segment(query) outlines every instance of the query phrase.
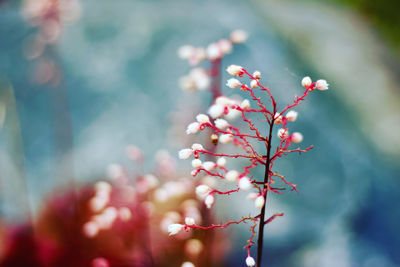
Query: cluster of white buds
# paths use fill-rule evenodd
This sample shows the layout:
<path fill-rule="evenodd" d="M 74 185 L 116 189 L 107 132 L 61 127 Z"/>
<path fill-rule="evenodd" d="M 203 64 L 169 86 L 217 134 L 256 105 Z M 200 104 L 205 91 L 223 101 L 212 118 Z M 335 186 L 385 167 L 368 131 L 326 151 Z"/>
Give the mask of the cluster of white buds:
<path fill-rule="evenodd" d="M 322 79 L 315 81 L 315 88 L 317 89 L 323 91 L 328 90 L 329 85 L 326 80 Z M 303 87 L 308 88 L 313 84 L 311 78 L 308 76 L 307 76 L 303 78 L 301 83 Z M 310 88 L 309 90 L 313 90 L 314 88 Z"/>
<path fill-rule="evenodd" d="M 219 41 L 211 43 L 206 47 L 196 47 L 189 45 L 184 45 L 178 49 L 178 54 L 179 58 L 183 59 L 188 61 L 191 66 L 197 66 L 200 62 L 204 60 L 208 60 L 211 62 L 221 59 L 224 55 L 232 53 L 233 48 L 233 44 L 237 44 L 242 43 L 247 40 L 247 33 L 242 30 L 236 30 L 231 33 L 230 39 L 220 39 Z M 191 91 L 196 90 L 204 90 L 209 88 L 210 84 L 210 79 L 209 75 L 205 69 L 199 68 L 194 68 L 188 75 L 181 77 L 179 82 L 180 86 L 183 90 L 187 90 Z"/>
<path fill-rule="evenodd" d="M 182 89 L 187 91 L 204 90 L 208 89 L 210 85 L 210 78 L 206 71 L 202 68 L 195 68 L 190 71 L 188 75 L 184 76 L 179 79 L 179 84 Z"/>

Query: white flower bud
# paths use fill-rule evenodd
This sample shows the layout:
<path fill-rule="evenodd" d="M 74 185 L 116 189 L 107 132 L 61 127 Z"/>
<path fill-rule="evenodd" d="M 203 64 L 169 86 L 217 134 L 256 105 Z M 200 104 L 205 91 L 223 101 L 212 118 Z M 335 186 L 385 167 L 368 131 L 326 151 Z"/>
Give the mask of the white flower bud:
<path fill-rule="evenodd" d="M 307 76 L 303 78 L 301 84 L 302 82 L 302 86 L 305 87 L 309 87 L 312 83 L 312 81 L 310 77 L 308 76 Z"/>
<path fill-rule="evenodd" d="M 242 85 L 240 81 L 234 78 L 230 78 L 229 80 L 228 78 L 226 85 L 231 88 L 237 88 Z"/>
<path fill-rule="evenodd" d="M 224 113 L 224 106 L 220 105 L 213 105 L 209 108 L 208 113 L 213 119 L 214 117 L 214 119 L 219 117 L 223 115 Z"/>
<path fill-rule="evenodd" d="M 240 173 L 235 170 L 231 170 L 227 172 L 225 176 L 225 179 L 230 182 L 234 182 L 238 179 L 239 175 L 239 174 Z"/>
<path fill-rule="evenodd" d="M 216 104 L 219 105 L 226 107 L 224 106 L 229 106 L 231 101 L 228 97 L 224 96 L 219 96 L 215 101 Z"/>
<path fill-rule="evenodd" d="M 250 87 L 253 88 L 259 87 L 258 86 L 258 84 L 256 80 L 252 80 L 250 83 Z"/>
<path fill-rule="evenodd" d="M 237 65 L 230 65 L 226 70 L 230 75 L 235 76 L 242 72 L 242 68 L 243 69 L 241 66 Z"/>
<path fill-rule="evenodd" d="M 189 45 L 183 45 L 185 46 L 181 46 L 178 50 L 178 54 L 179 58 L 184 59 L 188 59 L 193 56 L 194 51 L 194 47 Z"/>
<path fill-rule="evenodd" d="M 195 267 L 195 265 L 191 262 L 185 262 L 180 266 L 183 267 Z"/>
<path fill-rule="evenodd" d="M 317 80 L 316 84 L 316 88 L 319 90 L 328 90 L 328 87 L 329 85 L 326 80 L 320 79 L 322 80 Z"/>
<path fill-rule="evenodd" d="M 233 139 L 231 134 L 223 134 L 219 136 L 219 142 L 223 144 L 226 144 L 232 141 Z"/>
<path fill-rule="evenodd" d="M 194 143 L 191 148 L 194 150 L 204 150 L 203 146 L 201 144 L 195 143 Z"/>
<path fill-rule="evenodd" d="M 287 129 L 286 130 L 282 128 L 278 130 L 277 136 L 282 139 L 286 139 L 288 137 L 289 133 Z"/>
<path fill-rule="evenodd" d="M 184 227 L 184 225 L 180 224 L 170 224 L 168 227 L 168 231 L 170 236 L 173 235 L 174 235 L 180 232 Z"/>
<path fill-rule="evenodd" d="M 208 171 L 212 171 L 211 170 L 215 169 L 216 165 L 214 162 L 211 161 L 207 161 L 203 163 L 203 168 Z"/>
<path fill-rule="evenodd" d="M 206 197 L 204 202 L 208 209 L 210 209 L 214 203 L 214 199 L 215 200 L 213 195 L 209 195 Z"/>
<path fill-rule="evenodd" d="M 191 161 L 193 162 L 191 163 L 193 168 L 197 169 L 202 167 L 202 161 L 199 159 L 195 159 Z"/>
<path fill-rule="evenodd" d="M 196 117 L 197 122 L 202 123 L 209 123 L 210 121 L 208 116 L 204 114 L 198 114 Z"/>
<path fill-rule="evenodd" d="M 255 201 L 253 200 L 257 200 L 255 199 L 260 195 L 254 192 L 251 192 L 253 193 L 249 193 L 247 196 L 247 199 Z"/>
<path fill-rule="evenodd" d="M 296 111 L 292 110 L 290 111 L 286 114 L 286 116 L 287 120 L 293 122 L 297 119 L 298 113 Z"/>
<path fill-rule="evenodd" d="M 241 102 L 240 107 L 240 108 L 245 109 L 249 109 L 250 107 L 250 101 L 247 99 L 245 99 Z"/>
<path fill-rule="evenodd" d="M 249 190 L 251 188 L 252 184 L 249 178 L 245 176 L 241 178 L 240 177 L 239 184 L 239 188 L 243 190 Z"/>
<path fill-rule="evenodd" d="M 275 118 L 275 122 L 273 123 L 278 124 L 282 123 L 282 116 L 278 113 L 276 113 L 274 117 Z"/>
<path fill-rule="evenodd" d="M 187 126 L 186 133 L 189 134 L 194 134 L 198 132 L 200 128 L 200 124 L 198 122 L 195 122 L 191 123 Z"/>
<path fill-rule="evenodd" d="M 222 52 L 219 46 L 215 43 L 211 43 L 207 48 L 206 51 L 206 55 L 209 60 L 214 60 L 222 57 Z"/>
<path fill-rule="evenodd" d="M 261 72 L 259 71 L 254 71 L 253 76 L 255 79 L 260 79 L 261 77 Z"/>
<path fill-rule="evenodd" d="M 225 118 L 229 120 L 232 120 L 236 118 L 242 114 L 242 112 L 236 109 L 229 109 L 228 112 L 228 114 L 226 114 Z"/>
<path fill-rule="evenodd" d="M 265 198 L 262 196 L 258 196 L 255 200 L 255 207 L 259 209 L 262 209 L 263 205 L 264 207 L 265 202 Z"/>
<path fill-rule="evenodd" d="M 229 124 L 226 120 L 222 119 L 216 119 L 215 121 L 215 125 L 217 128 L 222 130 L 228 127 L 229 125 Z"/>
<path fill-rule="evenodd" d="M 191 225 L 195 225 L 195 221 L 194 218 L 188 217 L 186 217 L 185 220 L 185 224 L 191 226 Z"/>
<path fill-rule="evenodd" d="M 246 32 L 243 30 L 237 29 L 239 30 L 235 30 L 230 34 L 230 38 L 232 42 L 232 43 L 237 44 L 245 42 L 247 40 L 248 36 L 247 32 Z"/>
<path fill-rule="evenodd" d="M 217 164 L 217 165 L 221 167 L 225 167 L 226 163 L 226 158 L 224 157 L 220 157 L 219 159 L 218 157 Z"/>
<path fill-rule="evenodd" d="M 192 149 L 183 149 L 181 150 L 180 150 L 178 155 L 179 157 L 179 159 L 187 159 L 192 155 L 193 151 Z"/>
<path fill-rule="evenodd" d="M 225 54 L 228 54 L 232 52 L 232 44 L 230 40 L 224 39 L 222 39 L 218 41 L 218 45 L 221 52 Z"/>
<path fill-rule="evenodd" d="M 246 264 L 248 267 L 252 267 L 255 266 L 255 261 L 253 257 L 249 256 L 246 258 Z"/>
<path fill-rule="evenodd" d="M 302 134 L 298 132 L 294 132 L 291 136 L 291 141 L 295 143 L 299 143 L 303 141 L 303 136 Z"/>
<path fill-rule="evenodd" d="M 210 191 L 210 187 L 206 185 L 200 185 L 196 187 L 196 194 L 198 195 L 202 195 L 206 194 Z"/>

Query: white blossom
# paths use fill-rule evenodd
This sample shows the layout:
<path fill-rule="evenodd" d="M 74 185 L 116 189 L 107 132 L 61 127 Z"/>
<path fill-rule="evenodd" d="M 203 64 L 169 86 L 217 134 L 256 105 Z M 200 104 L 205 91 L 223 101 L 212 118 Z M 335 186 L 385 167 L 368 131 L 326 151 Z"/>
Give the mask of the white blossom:
<path fill-rule="evenodd" d="M 310 77 L 308 76 L 307 76 L 303 78 L 301 84 L 302 82 L 302 86 L 305 87 L 309 87 L 312 83 L 312 81 Z"/>
<path fill-rule="evenodd" d="M 241 73 L 243 68 L 241 66 L 237 65 L 230 65 L 226 70 L 230 75 L 235 76 Z"/>
<path fill-rule="evenodd" d="M 219 159 L 218 157 L 217 164 L 217 165 L 221 167 L 225 167 L 226 163 L 226 158 L 224 157 L 220 157 Z"/>
<path fill-rule="evenodd" d="M 245 109 L 249 109 L 250 107 L 250 101 L 247 99 L 245 99 L 241 102 L 240 107 L 240 108 Z"/>
<path fill-rule="evenodd" d="M 239 174 L 240 173 L 235 170 L 231 170 L 227 172 L 225 176 L 225 178 L 227 181 L 234 182 L 238 179 L 239 175 Z"/>
<path fill-rule="evenodd" d="M 191 225 L 195 225 L 195 221 L 194 218 L 190 217 L 186 217 L 185 220 L 185 224 L 191 226 Z"/>
<path fill-rule="evenodd" d="M 210 187 L 206 185 L 200 185 L 196 187 L 196 194 L 201 195 L 207 194 L 210 191 Z"/>
<path fill-rule="evenodd" d="M 252 184 L 249 178 L 245 176 L 241 178 L 240 177 L 239 184 L 239 188 L 243 190 L 248 190 L 250 189 Z"/>
<path fill-rule="evenodd" d="M 291 136 L 291 141 L 295 143 L 299 143 L 303 141 L 303 136 L 302 134 L 298 132 L 294 132 Z"/>
<path fill-rule="evenodd" d="M 288 137 L 289 133 L 287 129 L 285 130 L 284 128 L 280 128 L 278 131 L 277 136 L 282 139 L 286 139 Z"/>
<path fill-rule="evenodd" d="M 252 267 L 255 266 L 255 261 L 253 257 L 249 256 L 246 258 L 246 264 L 248 267 Z"/>
<path fill-rule="evenodd" d="M 263 207 L 265 203 L 265 199 L 264 196 L 258 196 L 255 200 L 255 207 L 259 209 L 263 209 L 261 208 Z"/>
<path fill-rule="evenodd" d="M 220 39 L 222 40 L 219 40 L 217 44 L 218 44 L 220 51 L 225 54 L 228 54 L 232 52 L 232 42 L 230 40 L 224 39 Z"/>
<path fill-rule="evenodd" d="M 191 123 L 187 126 L 186 133 L 189 134 L 193 134 L 197 133 L 200 129 L 200 124 L 198 122 L 195 122 Z"/>
<path fill-rule="evenodd" d="M 210 161 L 207 161 L 203 163 L 203 166 L 205 170 L 210 171 L 214 169 L 215 169 L 216 165 L 214 162 Z"/>
<path fill-rule="evenodd" d="M 319 90 L 328 90 L 328 87 L 329 85 L 326 80 L 320 79 L 321 80 L 317 80 L 316 84 L 316 88 Z"/>
<path fill-rule="evenodd" d="M 208 195 L 205 199 L 205 201 L 204 202 L 208 209 L 210 209 L 214 203 L 215 200 L 213 195 Z"/>
<path fill-rule="evenodd" d="M 260 79 L 261 77 L 261 72 L 259 71 L 254 71 L 253 76 L 255 79 Z"/>
<path fill-rule="evenodd" d="M 240 81 L 234 78 L 230 78 L 229 80 L 228 78 L 226 85 L 231 88 L 237 88 L 242 85 Z"/>
<path fill-rule="evenodd" d="M 250 83 L 250 87 L 253 88 L 259 87 L 258 86 L 258 82 L 256 80 L 252 80 Z"/>
<path fill-rule="evenodd" d="M 214 60 L 219 58 L 222 57 L 222 52 L 219 46 L 215 43 L 212 43 L 207 47 L 206 51 L 206 55 L 209 60 Z"/>
<path fill-rule="evenodd" d="M 194 143 L 191 148 L 194 150 L 203 150 L 204 149 L 202 145 L 197 143 Z"/>
<path fill-rule="evenodd" d="M 223 134 L 219 136 L 219 142 L 223 144 L 226 144 L 232 141 L 233 139 L 231 134 Z"/>
<path fill-rule="evenodd" d="M 231 101 L 228 97 L 224 96 L 219 96 L 215 101 L 216 104 L 218 105 L 225 106 L 223 107 L 229 106 Z"/>
<path fill-rule="evenodd" d="M 223 115 L 224 113 L 224 106 L 215 104 L 216 105 L 213 105 L 209 108 L 208 113 L 213 119 L 214 117 L 214 119 L 219 117 Z"/>
<path fill-rule="evenodd" d="M 178 54 L 179 58 L 184 59 L 188 59 L 193 56 L 194 50 L 195 50 L 193 46 L 187 45 L 183 45 L 185 46 L 181 46 L 178 50 Z"/>
<path fill-rule="evenodd" d="M 292 110 L 290 111 L 286 114 L 286 116 L 287 120 L 293 122 L 297 119 L 298 114 L 299 113 L 293 110 Z"/>
<path fill-rule="evenodd" d="M 199 159 L 195 159 L 191 161 L 193 162 L 191 163 L 193 168 L 197 169 L 202 167 L 202 161 Z"/>
<path fill-rule="evenodd" d="M 193 151 L 194 150 L 190 149 L 186 148 L 188 149 L 183 149 L 179 151 L 179 155 L 178 153 L 180 159 L 187 159 L 192 155 Z"/>
<path fill-rule="evenodd" d="M 226 120 L 222 119 L 216 119 L 214 123 L 215 123 L 215 125 L 217 128 L 222 130 L 228 127 L 229 125 L 229 124 Z"/>
<path fill-rule="evenodd" d="M 173 235 L 174 235 L 180 232 L 184 227 L 184 225 L 180 224 L 170 224 L 168 227 L 168 231 L 170 236 Z"/>
<path fill-rule="evenodd" d="M 232 43 L 237 44 L 245 42 L 247 40 L 248 36 L 247 32 L 243 30 L 237 29 L 238 30 L 234 30 L 230 35 L 230 40 L 231 38 Z"/>
<path fill-rule="evenodd" d="M 208 116 L 204 114 L 198 114 L 196 117 L 197 122 L 202 123 L 209 123 L 210 121 Z"/>

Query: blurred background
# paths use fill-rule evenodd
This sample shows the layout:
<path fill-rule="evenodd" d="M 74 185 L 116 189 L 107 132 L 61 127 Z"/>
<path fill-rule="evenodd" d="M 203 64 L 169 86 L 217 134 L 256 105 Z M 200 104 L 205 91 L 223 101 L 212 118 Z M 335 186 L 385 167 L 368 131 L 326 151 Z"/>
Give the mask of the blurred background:
<path fill-rule="evenodd" d="M 174 161 L 177 151 L 194 142 L 183 135 L 187 123 L 210 104 L 211 95 L 207 91 L 189 92 L 180 90 L 178 80 L 190 70 L 188 64 L 177 57 L 177 49 L 183 45 L 205 46 L 227 36 L 235 29 L 243 29 L 250 35 L 246 42 L 235 47 L 233 52 L 222 59 L 222 69 L 233 63 L 262 71 L 262 82 L 268 85 L 281 103 L 289 103 L 294 95 L 301 93 L 301 79 L 308 75 L 314 79 L 325 78 L 330 84 L 330 91 L 313 94 L 298 108 L 299 118 L 293 127 L 304 134 L 304 146 L 314 144 L 315 148 L 302 156 L 292 155 L 282 160 L 276 167 L 298 185 L 299 194 L 292 192 L 268 198 L 267 213 L 285 212 L 285 216 L 267 226 L 265 237 L 265 266 L 400 266 L 400 206 L 399 182 L 400 160 L 400 22 L 398 1 L 336 0 L 328 1 L 296 0 L 210 1 L 167 0 L 102 1 L 96 0 L 0 0 L 0 258 L 7 258 L 12 251 L 15 255 L 29 251 L 40 254 L 35 247 L 35 236 L 41 237 L 41 228 L 47 228 L 46 249 L 53 233 L 44 224 L 55 197 L 65 196 L 59 204 L 70 199 L 73 204 L 93 195 L 92 184 L 100 180 L 110 180 L 115 174 L 116 166 L 128 166 L 133 183 L 137 183 L 134 177 L 149 173 L 167 156 L 174 168 L 174 177 L 191 179 L 188 162 Z M 213 238 L 218 266 L 244 266 L 245 246 L 249 234 L 247 226 L 236 226 Z M 218 204 L 212 216 L 218 221 L 243 215 L 253 205 L 236 198 Z M 33 239 L 31 248 L 13 246 L 20 233 L 26 230 Z M 126 151 L 132 144 L 140 148 L 144 162 L 136 165 Z M 108 266 L 95 251 L 87 257 L 99 260 L 92 266 Z M 36 261 L 30 264 L 12 263 L 3 266 L 54 266 Z M 111 266 L 152 266 L 146 265 L 111 263 Z M 172 264 L 159 266 L 180 266 L 181 262 L 168 261 Z M 226 94 L 232 94 L 231 89 L 222 87 Z M 229 243 L 222 252 L 219 248 L 225 242 Z M 224 72 L 222 82 L 228 77 Z"/>

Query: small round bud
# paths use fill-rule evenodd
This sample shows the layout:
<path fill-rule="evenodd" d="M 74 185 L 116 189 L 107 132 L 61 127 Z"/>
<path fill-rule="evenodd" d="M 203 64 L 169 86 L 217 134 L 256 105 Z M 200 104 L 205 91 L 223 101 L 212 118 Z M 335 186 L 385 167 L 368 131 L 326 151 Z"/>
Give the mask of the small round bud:
<path fill-rule="evenodd" d="M 228 54 L 232 52 L 232 44 L 230 40 L 224 39 L 220 39 L 222 40 L 219 40 L 217 44 L 218 44 L 220 51 L 224 54 Z"/>
<path fill-rule="evenodd" d="M 191 161 L 193 162 L 191 163 L 193 168 L 197 169 L 202 167 L 202 161 L 199 159 L 195 159 Z"/>
<path fill-rule="evenodd" d="M 178 50 L 178 54 L 179 58 L 184 59 L 188 59 L 193 56 L 194 50 L 195 50 L 193 46 L 187 45 L 183 45 L 185 46 L 181 46 Z"/>
<path fill-rule="evenodd" d="M 234 76 L 239 75 L 242 71 L 243 68 L 241 66 L 237 65 L 230 65 L 226 70 L 230 75 Z"/>
<path fill-rule="evenodd" d="M 208 195 L 205 199 L 205 201 L 204 202 L 208 209 L 210 209 L 214 203 L 215 200 L 213 195 Z"/>
<path fill-rule="evenodd" d="M 245 109 L 243 110 L 248 109 L 250 108 L 250 101 L 247 99 L 245 99 L 241 102 L 240 107 L 240 108 Z"/>
<path fill-rule="evenodd" d="M 204 114 L 198 114 L 196 117 L 197 122 L 202 123 L 209 123 L 210 121 L 208 116 Z"/>
<path fill-rule="evenodd" d="M 260 79 L 261 77 L 261 72 L 259 71 L 254 71 L 253 76 L 255 79 Z"/>
<path fill-rule="evenodd" d="M 240 173 L 235 170 L 231 170 L 227 172 L 225 176 L 225 179 L 230 182 L 234 182 L 238 179 L 239 175 L 239 174 Z"/>
<path fill-rule="evenodd" d="M 184 225 L 180 224 L 172 224 L 168 226 L 168 231 L 170 236 L 173 235 L 174 235 L 180 232 L 184 227 Z"/>
<path fill-rule="evenodd" d="M 251 188 L 252 184 L 249 178 L 245 176 L 241 178 L 240 177 L 239 184 L 239 188 L 243 190 L 249 190 Z"/>
<path fill-rule="evenodd" d="M 211 43 L 207 48 L 206 51 L 206 55 L 209 60 L 215 60 L 222 57 L 222 52 L 219 46 L 215 43 Z"/>
<path fill-rule="evenodd" d="M 213 105 L 209 108 L 208 113 L 213 119 L 214 117 L 214 119 L 219 117 L 223 115 L 224 113 L 224 106 L 220 105 Z"/>
<path fill-rule="evenodd" d="M 302 82 L 302 86 L 307 88 L 308 87 L 312 84 L 312 81 L 310 77 L 308 76 L 307 76 L 303 78 L 301 84 Z"/>
<path fill-rule="evenodd" d="M 250 83 L 251 88 L 255 88 L 258 87 L 258 84 L 256 80 L 252 80 Z"/>
<path fill-rule="evenodd" d="M 286 114 L 286 116 L 287 120 L 293 122 L 297 119 L 298 113 L 296 111 L 292 110 L 290 111 Z"/>
<path fill-rule="evenodd" d="M 210 191 L 210 187 L 206 185 L 200 185 L 196 187 L 196 194 L 201 195 L 207 194 Z"/>
<path fill-rule="evenodd" d="M 216 165 L 214 162 L 211 161 L 207 161 L 203 163 L 203 168 L 208 171 L 212 171 L 211 170 L 215 169 Z"/>
<path fill-rule="evenodd" d="M 187 159 L 192 155 L 193 151 L 192 149 L 183 149 L 181 150 L 180 150 L 178 155 L 179 157 L 179 159 Z"/>
<path fill-rule="evenodd" d="M 191 148 L 194 150 L 203 150 L 204 149 L 202 145 L 197 143 L 194 143 Z"/>
<path fill-rule="evenodd" d="M 263 207 L 265 203 L 265 199 L 264 196 L 258 196 L 255 200 L 255 207 L 259 209 L 263 209 L 261 208 Z"/>
<path fill-rule="evenodd" d="M 294 132 L 291 136 L 290 138 L 292 142 L 297 143 L 299 143 L 303 141 L 303 136 L 302 134 L 298 132 Z"/>
<path fill-rule="evenodd" d="M 231 134 L 223 134 L 219 136 L 219 142 L 223 144 L 226 144 L 232 141 L 233 139 Z"/>
<path fill-rule="evenodd" d="M 249 256 L 246 258 L 246 264 L 248 267 L 252 267 L 255 266 L 255 261 L 253 257 Z"/>
<path fill-rule="evenodd" d="M 222 119 L 216 119 L 214 123 L 215 123 L 215 125 L 217 128 L 222 130 L 228 127 L 229 125 L 229 124 L 226 120 Z"/>
<path fill-rule="evenodd" d="M 224 96 L 220 96 L 215 100 L 215 104 L 219 105 L 224 106 L 224 107 L 229 106 L 231 100 L 228 97 Z"/>
<path fill-rule="evenodd" d="M 282 123 L 282 116 L 278 113 L 276 113 L 274 117 L 275 118 L 275 122 L 273 123 L 278 124 Z"/>
<path fill-rule="evenodd" d="M 316 88 L 319 90 L 328 90 L 328 87 L 329 85 L 326 80 L 320 79 L 322 80 L 317 80 L 316 84 Z"/>
<path fill-rule="evenodd" d="M 188 217 L 186 217 L 185 220 L 185 224 L 191 226 L 191 225 L 195 225 L 195 221 L 194 218 Z"/>
<path fill-rule="evenodd" d="M 226 158 L 224 157 L 220 157 L 219 159 L 218 157 L 217 164 L 219 167 L 225 167 L 226 163 Z"/>
<path fill-rule="evenodd" d="M 231 88 L 237 88 L 241 86 L 242 85 L 240 81 L 234 78 L 230 78 L 229 80 L 228 78 L 226 85 Z"/>
<path fill-rule="evenodd" d="M 189 134 L 193 134 L 197 133 L 200 129 L 200 124 L 198 122 L 195 122 L 191 123 L 187 126 L 186 133 Z"/>
<path fill-rule="evenodd" d="M 232 43 L 237 44 L 245 42 L 247 40 L 248 36 L 247 32 L 243 30 L 237 29 L 238 30 L 234 30 L 230 35 L 230 40 L 231 38 Z"/>

